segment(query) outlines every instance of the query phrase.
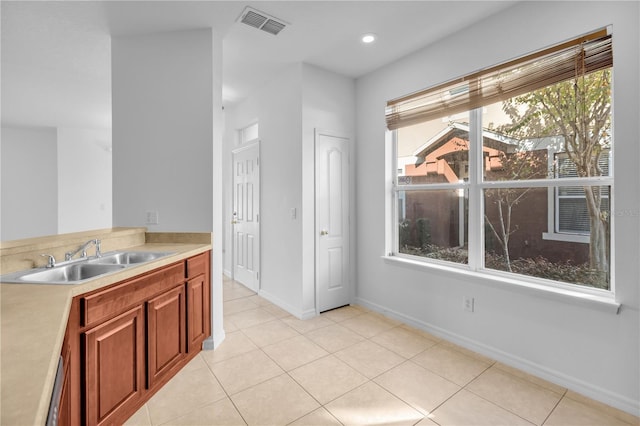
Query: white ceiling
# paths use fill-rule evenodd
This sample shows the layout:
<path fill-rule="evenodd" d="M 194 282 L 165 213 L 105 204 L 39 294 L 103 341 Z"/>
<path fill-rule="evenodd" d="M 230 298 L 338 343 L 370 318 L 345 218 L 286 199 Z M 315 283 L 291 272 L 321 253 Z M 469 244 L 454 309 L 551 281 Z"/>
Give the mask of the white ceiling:
<path fill-rule="evenodd" d="M 223 98 L 226 105 L 242 100 L 290 64 L 304 62 L 351 77 L 357 78 L 512 5 L 516 1 L 81 1 L 48 1 L 32 2 L 3 0 L 0 5 L 1 21 L 1 107 L 2 125 L 107 128 L 111 127 L 110 64 L 110 36 L 213 27 L 223 37 Z M 236 22 L 245 6 L 250 6 L 292 24 L 276 36 Z M 378 42 L 366 46 L 358 40 L 363 33 L 377 33 Z"/>

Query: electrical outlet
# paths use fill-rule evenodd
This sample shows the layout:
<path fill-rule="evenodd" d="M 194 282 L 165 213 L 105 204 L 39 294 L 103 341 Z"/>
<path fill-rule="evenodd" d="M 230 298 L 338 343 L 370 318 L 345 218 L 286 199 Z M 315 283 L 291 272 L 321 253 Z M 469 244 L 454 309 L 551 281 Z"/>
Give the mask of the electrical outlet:
<path fill-rule="evenodd" d="M 158 211 L 147 211 L 146 214 L 146 222 L 145 220 L 146 225 L 155 225 L 159 224 L 159 216 Z"/>
<path fill-rule="evenodd" d="M 464 310 L 470 312 L 474 312 L 474 298 L 469 296 L 464 296 L 463 299 L 463 306 Z"/>

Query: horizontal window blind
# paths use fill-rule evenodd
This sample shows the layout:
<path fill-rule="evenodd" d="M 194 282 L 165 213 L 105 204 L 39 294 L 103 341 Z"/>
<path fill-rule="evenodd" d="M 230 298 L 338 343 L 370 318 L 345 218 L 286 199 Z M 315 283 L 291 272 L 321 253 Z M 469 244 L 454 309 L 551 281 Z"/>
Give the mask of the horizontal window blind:
<path fill-rule="evenodd" d="M 590 232 L 590 218 L 583 190 L 583 194 L 581 198 L 570 198 L 558 197 L 557 228 L 556 232 L 563 233 L 571 233 L 584 234 L 588 235 Z M 602 197 L 601 206 L 601 212 L 609 212 L 609 198 Z"/>
<path fill-rule="evenodd" d="M 587 234 L 590 233 L 589 213 L 585 196 L 585 188 L 581 186 L 556 187 L 557 218 L 556 223 L 556 232 Z M 571 160 L 566 153 L 557 153 L 556 158 L 557 165 L 556 176 L 559 178 L 570 178 L 579 177 L 577 171 L 575 164 Z M 609 176 L 609 151 L 603 151 L 598 160 L 598 164 L 603 176 Z M 602 198 L 600 207 L 601 211 L 605 213 L 609 211 L 609 197 L 610 187 L 598 187 Z"/>
<path fill-rule="evenodd" d="M 587 35 L 487 69 L 479 71 L 455 80 L 399 98 L 387 102 L 386 117 L 388 130 L 392 130 L 451 115 L 500 101 L 586 74 L 613 66 L 613 57 L 611 36 L 604 29 Z"/>
<path fill-rule="evenodd" d="M 579 177 L 575 163 L 573 162 L 565 152 L 555 153 L 556 167 L 556 177 L 561 178 L 572 178 Z M 601 176 L 609 176 L 609 170 L 610 150 L 604 150 L 598 157 L 598 169 L 600 170 Z"/>

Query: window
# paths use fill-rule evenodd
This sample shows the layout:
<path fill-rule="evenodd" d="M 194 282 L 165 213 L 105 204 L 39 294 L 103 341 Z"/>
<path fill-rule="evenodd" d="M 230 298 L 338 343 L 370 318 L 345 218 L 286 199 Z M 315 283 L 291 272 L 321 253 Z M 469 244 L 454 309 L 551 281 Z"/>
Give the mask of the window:
<path fill-rule="evenodd" d="M 581 234 L 586 235 L 590 234 L 589 215 L 584 189 L 578 185 L 569 187 L 559 187 L 555 188 L 555 233 Z M 572 178 L 579 177 L 575 164 L 565 152 L 555 154 L 556 173 L 556 177 L 561 178 Z M 598 160 L 596 160 L 602 176 L 609 176 L 609 151 L 603 151 Z M 609 201 L 609 193 L 607 188 L 603 188 L 602 194 L 598 194 L 601 199 L 600 208 L 602 214 L 606 214 L 610 210 Z"/>
<path fill-rule="evenodd" d="M 259 139 L 258 138 L 259 125 L 257 122 L 253 124 L 239 130 L 239 141 L 240 145 L 243 145 Z"/>
<path fill-rule="evenodd" d="M 611 37 L 603 30 L 524 57 L 390 102 L 387 109 L 387 127 L 394 132 L 394 207 L 392 254 L 428 262 L 441 262 L 482 273 L 501 274 L 540 284 L 610 290 L 610 245 L 612 169 L 611 88 L 612 60 Z M 547 238 L 548 231 L 560 234 L 576 234 L 576 238 Z"/>
<path fill-rule="evenodd" d="M 468 113 L 459 117 L 460 123 L 439 120 L 434 120 L 398 129 L 396 134 L 398 158 L 398 168 L 403 165 L 403 175 L 397 176 L 398 222 L 399 230 L 398 252 L 404 254 L 451 261 L 467 264 L 467 255 L 458 249 L 465 246 L 467 238 L 468 198 L 465 194 L 465 178 L 469 175 L 465 166 L 468 164 L 468 126 L 461 122 L 468 121 Z"/>

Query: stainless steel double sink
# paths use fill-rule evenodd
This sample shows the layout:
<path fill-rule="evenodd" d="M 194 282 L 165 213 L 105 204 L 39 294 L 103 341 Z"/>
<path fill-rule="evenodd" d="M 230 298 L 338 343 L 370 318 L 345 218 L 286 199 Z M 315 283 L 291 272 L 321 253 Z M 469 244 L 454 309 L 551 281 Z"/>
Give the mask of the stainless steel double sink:
<path fill-rule="evenodd" d="M 155 260 L 175 253 L 173 252 L 120 251 L 107 253 L 100 257 L 93 257 L 63 262 L 51 268 L 38 268 L 7 274 L 0 276 L 0 282 L 7 283 L 65 284 L 80 284 L 97 277 Z"/>

